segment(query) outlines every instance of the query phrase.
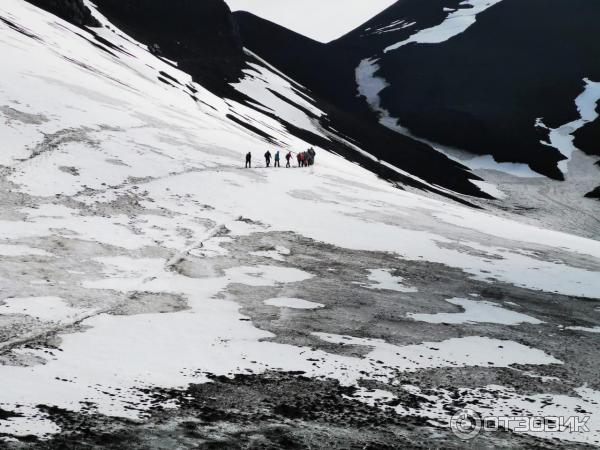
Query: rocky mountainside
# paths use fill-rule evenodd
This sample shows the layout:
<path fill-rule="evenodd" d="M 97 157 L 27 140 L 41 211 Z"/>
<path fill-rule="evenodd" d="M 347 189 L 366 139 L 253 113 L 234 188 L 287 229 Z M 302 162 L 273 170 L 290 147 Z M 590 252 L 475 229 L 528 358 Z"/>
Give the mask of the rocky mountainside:
<path fill-rule="evenodd" d="M 490 195 L 471 182 L 481 178 L 468 171 L 466 167 L 437 152 L 429 145 L 393 131 L 374 120 L 368 105 L 356 95 L 356 85 L 352 54 L 343 50 L 331 52 L 327 46 L 247 13 L 234 13 L 245 46 L 277 67 L 294 74 L 293 78 L 310 89 L 312 95 L 321 109 L 327 112 L 328 121 L 325 125 L 340 132 L 376 159 L 375 163 L 350 150 L 332 146 L 322 141 L 314 143 L 330 149 L 364 165 L 385 178 L 417 186 L 423 184 L 390 172 L 388 164 L 429 183 L 429 190 L 433 184 L 461 194 L 490 199 Z M 465 201 L 447 192 L 432 188 L 443 195 L 450 195 L 459 201 Z M 378 160 L 386 162 L 382 165 Z"/>
<path fill-rule="evenodd" d="M 97 19 L 94 18 L 89 8 L 84 4 L 83 0 L 26 0 L 30 3 L 44 9 L 73 24 L 81 27 L 86 26 L 96 27 L 101 25 L 100 24 Z"/>
<path fill-rule="evenodd" d="M 95 3 L 101 12 L 105 15 L 117 26 L 135 39 L 148 45 L 158 55 L 177 62 L 178 66 L 214 92 L 223 92 L 223 84 L 240 80 L 243 61 L 243 56 L 241 42 L 236 25 L 232 18 L 230 10 L 223 0 L 174 0 L 166 2 L 162 0 L 100 0 Z"/>
<path fill-rule="evenodd" d="M 574 134 L 574 145 L 580 149 L 591 155 L 595 155 L 600 156 L 600 118 L 587 123 L 576 131 Z M 600 117 L 600 100 L 596 106 L 595 111 Z"/>
<path fill-rule="evenodd" d="M 316 92 L 348 111 L 363 115 L 365 107 L 355 100 L 358 92 L 372 110 L 371 121 L 380 121 L 398 132 L 476 155 L 492 155 L 496 163 L 524 163 L 537 173 L 558 180 L 564 179 L 566 171 L 559 167 L 571 154 L 550 138 L 548 133 L 580 118 L 575 100 L 586 88 L 585 80 L 600 81 L 600 48 L 597 40 L 592 38 L 600 12 L 600 4 L 583 0 L 573 2 L 562 0 L 521 2 L 517 0 L 429 0 L 402 0 L 351 33 L 329 44 L 321 44 L 301 37 L 247 13 L 235 13 L 245 45 L 257 52 Z M 588 154 L 594 152 L 581 136 L 578 141 Z M 381 155 L 387 157 L 387 149 Z"/>

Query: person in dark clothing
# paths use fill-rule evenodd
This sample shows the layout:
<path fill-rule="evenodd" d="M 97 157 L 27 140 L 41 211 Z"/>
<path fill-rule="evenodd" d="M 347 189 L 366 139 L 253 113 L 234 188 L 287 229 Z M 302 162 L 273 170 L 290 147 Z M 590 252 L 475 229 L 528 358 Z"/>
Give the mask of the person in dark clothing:
<path fill-rule="evenodd" d="M 280 152 L 278 149 L 275 154 L 274 165 L 274 167 L 280 167 Z"/>
<path fill-rule="evenodd" d="M 272 155 L 268 149 L 264 156 L 265 158 L 266 163 L 266 167 L 270 167 L 270 163 L 271 161 Z"/>
<path fill-rule="evenodd" d="M 290 163 L 292 156 L 292 154 L 290 150 L 286 155 L 286 168 L 290 168 L 291 167 L 291 163 Z"/>
<path fill-rule="evenodd" d="M 251 152 L 248 152 L 246 155 L 246 163 L 245 167 L 247 168 L 251 168 Z"/>
<path fill-rule="evenodd" d="M 297 157 L 298 167 L 301 167 L 301 153 L 298 153 L 296 159 Z"/>
<path fill-rule="evenodd" d="M 310 166 L 314 165 L 315 161 L 316 152 L 315 152 L 314 148 L 311 147 L 306 153 L 307 153 L 308 165 Z"/>

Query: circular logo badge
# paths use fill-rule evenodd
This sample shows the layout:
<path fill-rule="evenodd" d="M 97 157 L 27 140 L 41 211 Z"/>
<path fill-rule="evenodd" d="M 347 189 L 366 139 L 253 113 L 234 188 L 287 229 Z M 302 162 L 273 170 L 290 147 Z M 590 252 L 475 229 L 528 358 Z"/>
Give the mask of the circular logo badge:
<path fill-rule="evenodd" d="M 453 415 L 450 421 L 450 426 L 452 431 L 455 436 L 462 440 L 469 440 L 474 438 L 481 432 L 482 426 L 482 419 L 478 412 L 468 408 L 460 410 Z"/>

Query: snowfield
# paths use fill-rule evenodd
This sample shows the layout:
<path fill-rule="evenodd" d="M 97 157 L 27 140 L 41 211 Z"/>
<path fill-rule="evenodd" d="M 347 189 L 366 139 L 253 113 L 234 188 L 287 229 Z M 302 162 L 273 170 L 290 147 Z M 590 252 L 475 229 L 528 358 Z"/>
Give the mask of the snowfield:
<path fill-rule="evenodd" d="M 453 37 L 462 33 L 475 23 L 477 15 L 503 0 L 465 0 L 460 3 L 461 8 L 456 10 L 446 9 L 449 13 L 445 20 L 440 24 L 430 28 L 420 30 L 412 35 L 407 39 L 392 45 L 384 49 L 384 53 L 390 52 L 410 43 L 425 44 L 433 44 L 443 42 Z"/>
<path fill-rule="evenodd" d="M 600 441 L 600 387 L 597 376 L 600 281 L 600 242 L 505 218 L 396 187 L 342 158 L 317 148 L 317 165 L 306 169 L 265 169 L 260 156 L 275 146 L 227 116 L 232 116 L 273 137 L 281 150 L 305 151 L 309 144 L 291 136 L 279 122 L 242 104 L 216 97 L 168 62 L 153 57 L 145 47 L 112 27 L 95 30 L 114 47 L 93 41 L 91 35 L 20 0 L 2 0 L 0 10 L 0 51 L 5 61 L 0 79 L 0 202 L 0 338 L 0 413 L 0 434 L 7 442 L 30 434 L 46 440 L 67 431 L 42 405 L 85 415 L 150 420 L 157 406 L 176 412 L 182 401 L 157 399 L 155 389 L 185 390 L 189 385 L 213 382 L 211 377 L 300 371 L 315 383 L 328 379 L 355 390 L 351 400 L 406 416 L 427 418 L 434 426 L 446 431 L 456 397 L 447 388 L 408 385 L 434 371 L 456 371 L 458 392 L 465 405 L 505 414 L 518 408 L 524 414 L 559 414 L 592 416 L 587 433 L 531 434 L 540 438 L 596 444 Z M 234 88 L 249 96 L 262 110 L 330 139 L 314 118 L 323 115 L 302 87 L 257 58 Z M 253 153 L 253 170 L 243 170 L 244 154 Z M 178 81 L 170 85 L 158 80 L 162 71 Z M 373 74 L 377 61 L 366 61 L 364 71 Z M 408 391 L 417 402 L 404 403 Z M 481 385 L 469 380 L 476 371 Z"/>

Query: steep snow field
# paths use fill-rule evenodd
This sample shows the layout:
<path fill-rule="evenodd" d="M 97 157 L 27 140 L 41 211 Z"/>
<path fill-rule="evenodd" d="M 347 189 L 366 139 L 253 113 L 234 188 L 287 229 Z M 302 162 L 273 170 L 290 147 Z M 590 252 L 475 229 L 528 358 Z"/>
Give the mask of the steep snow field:
<path fill-rule="evenodd" d="M 450 10 L 446 19 L 440 24 L 433 27 L 420 30 L 412 35 L 407 39 L 390 46 L 384 49 L 384 53 L 390 52 L 410 43 L 427 44 L 433 44 L 443 42 L 463 32 L 475 23 L 477 15 L 482 12 L 503 0 L 465 0 L 460 3 L 460 8 L 455 10 Z"/>
<path fill-rule="evenodd" d="M 323 349 L 274 341 L 275 334 L 255 326 L 228 291 L 231 286 L 266 288 L 290 286 L 323 278 L 321 270 L 288 266 L 291 251 L 282 245 L 245 252 L 234 248 L 239 239 L 266 233 L 290 233 L 313 242 L 359 252 L 385 252 L 398 261 L 447 267 L 464 275 L 464 280 L 597 301 L 600 297 L 600 242 L 525 224 L 398 189 L 352 163 L 317 148 L 317 165 L 308 169 L 264 169 L 260 156 L 273 145 L 226 116 L 232 116 L 276 138 L 283 150 L 303 151 L 308 144 L 290 135 L 278 122 L 243 105 L 213 96 L 168 62 L 155 58 L 141 45 L 112 27 L 96 30 L 111 46 L 93 40 L 93 36 L 19 0 L 3 0 L 0 6 L 0 51 L 5 62 L 0 80 L 1 156 L 0 268 L 3 280 L 0 292 L 1 409 L 15 414 L 0 419 L 0 432 L 9 437 L 33 434 L 47 439 L 62 428 L 37 405 L 143 420 L 150 408 L 152 387 L 185 388 L 188 384 L 209 382 L 208 374 L 262 373 L 267 370 L 304 371 L 308 377 L 337 379 L 344 386 L 359 386 L 362 379 L 391 383 L 399 373 L 455 367 L 561 366 L 565 361 L 520 341 L 461 332 L 438 341 L 397 345 L 376 337 L 346 336 L 335 333 L 313 333 L 310 339 L 332 346 L 341 342 L 365 349 L 362 355 L 345 355 Z M 313 118 L 322 115 L 303 88 L 265 64 L 249 66 L 245 79 L 234 87 L 264 108 L 305 129 L 327 136 Z M 465 323 L 484 322 L 490 314 L 503 327 L 541 326 L 543 320 L 472 299 L 447 300 L 464 308 L 465 313 L 413 315 L 414 321 Z M 591 432 L 561 435 L 562 439 L 592 443 L 600 438 L 598 391 L 582 385 L 579 391 L 551 397 L 565 413 L 576 414 L 580 407 L 592 413 Z M 468 404 L 492 405 L 497 412 L 517 407 L 538 415 L 547 398 L 541 394 L 529 402 L 511 387 L 495 386 L 506 394 L 499 405 L 489 392 L 464 389 Z M 369 279 L 356 281 L 356 287 L 419 297 L 419 289 L 385 267 L 364 267 Z M 317 318 L 328 307 L 295 294 L 266 298 L 266 307 L 284 311 L 303 310 Z M 414 411 L 399 404 L 397 414 L 427 417 L 440 421 L 447 418 L 442 395 L 434 409 Z M 243 170 L 244 154 L 253 151 L 255 169 Z M 359 390 L 355 398 L 368 404 L 375 402 Z M 384 399 L 395 395 L 379 390 Z"/>

